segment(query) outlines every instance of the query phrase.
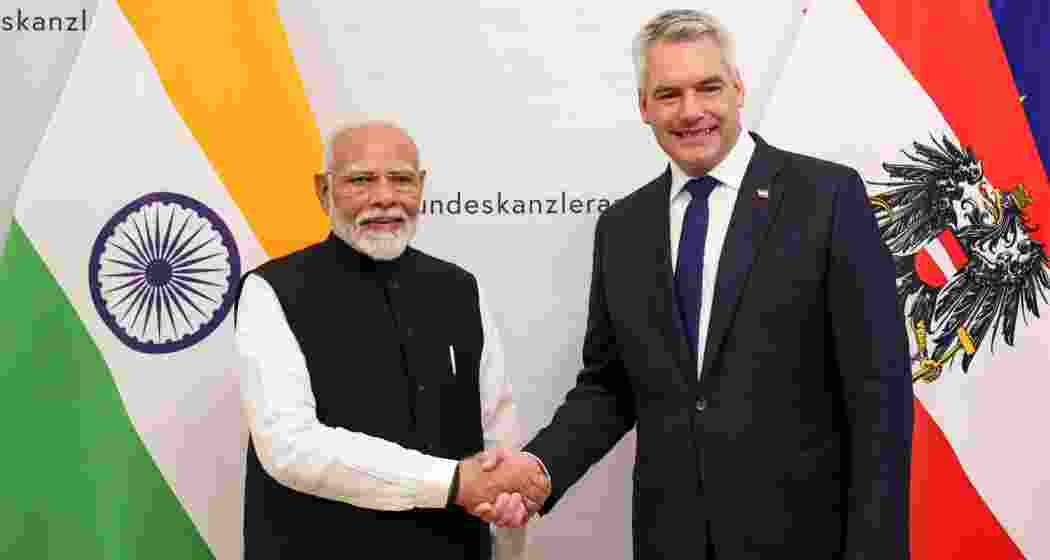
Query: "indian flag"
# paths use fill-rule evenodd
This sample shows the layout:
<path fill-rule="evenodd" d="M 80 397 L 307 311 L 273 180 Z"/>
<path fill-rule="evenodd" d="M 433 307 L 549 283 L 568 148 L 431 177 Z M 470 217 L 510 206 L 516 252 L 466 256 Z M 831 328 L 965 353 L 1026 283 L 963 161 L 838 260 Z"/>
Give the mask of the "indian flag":
<path fill-rule="evenodd" d="M 916 560 L 1050 558 L 1050 448 L 1042 443 L 1044 427 L 1050 424 L 1050 374 L 1050 292 L 1045 255 L 1050 251 L 1050 198 L 1046 172 L 987 2 L 926 3 L 903 0 L 815 0 L 807 11 L 796 46 L 766 109 L 760 131 L 774 144 L 855 166 L 870 185 L 869 193 L 887 243 L 899 261 L 898 289 L 906 309 L 914 318 L 930 308 L 930 323 L 902 325 L 911 337 L 915 374 L 916 418 L 911 489 L 912 552 Z M 946 229 L 960 244 L 943 286 L 920 284 L 912 272 L 922 265 L 924 243 L 936 239 Z"/>
<path fill-rule="evenodd" d="M 319 138 L 274 3 L 211 2 L 205 11 L 188 10 L 179 3 L 102 0 L 45 136 L 21 186 L 14 223 L 0 263 L 0 380 L 0 422 L 4 427 L 4 495 L 0 502 L 0 549 L 10 558 L 237 558 L 241 556 L 243 464 L 246 439 L 232 364 L 232 307 L 240 274 L 273 255 L 282 254 L 322 237 L 326 224 L 311 191 L 310 173 L 322 165 Z"/>

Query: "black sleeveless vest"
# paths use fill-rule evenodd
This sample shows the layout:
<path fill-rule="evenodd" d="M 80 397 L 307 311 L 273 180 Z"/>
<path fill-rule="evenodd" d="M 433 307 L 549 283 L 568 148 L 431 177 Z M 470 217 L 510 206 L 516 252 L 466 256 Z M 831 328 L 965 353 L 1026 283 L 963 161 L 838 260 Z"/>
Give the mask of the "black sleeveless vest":
<path fill-rule="evenodd" d="M 374 261 L 332 235 L 323 242 L 267 263 L 250 273 L 260 274 L 273 288 L 306 359 L 320 423 L 373 435 L 431 455 L 458 460 L 483 448 L 478 370 L 483 339 L 475 278 L 463 269 L 410 248 L 394 262 Z M 372 510 L 301 493 L 284 486 L 264 472 L 252 445 L 248 447 L 245 498 L 245 560 L 316 558 L 438 558 L 489 559 L 492 553 L 488 525 L 453 505 L 443 509 L 419 509 L 399 512 Z M 456 372 L 452 374 L 449 345 L 455 348 Z"/>

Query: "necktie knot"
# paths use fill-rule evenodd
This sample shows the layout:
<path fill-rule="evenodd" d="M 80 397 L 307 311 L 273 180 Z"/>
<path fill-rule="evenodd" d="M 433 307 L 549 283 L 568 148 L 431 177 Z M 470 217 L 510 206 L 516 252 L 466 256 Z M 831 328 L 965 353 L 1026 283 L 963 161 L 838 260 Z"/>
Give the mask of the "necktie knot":
<path fill-rule="evenodd" d="M 704 176 L 690 179 L 686 184 L 685 187 L 690 193 L 694 199 L 706 200 L 714 189 L 720 182 L 709 174 Z"/>

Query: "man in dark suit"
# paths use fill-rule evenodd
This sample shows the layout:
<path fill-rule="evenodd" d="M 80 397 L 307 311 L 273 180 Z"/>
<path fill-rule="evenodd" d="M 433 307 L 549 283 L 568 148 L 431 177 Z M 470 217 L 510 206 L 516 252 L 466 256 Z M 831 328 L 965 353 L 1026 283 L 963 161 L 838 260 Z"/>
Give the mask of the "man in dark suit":
<path fill-rule="evenodd" d="M 633 481 L 634 557 L 641 559 L 698 559 L 799 558 L 900 559 L 908 557 L 908 480 L 912 423 L 912 397 L 904 323 L 896 302 L 892 259 L 880 240 L 860 176 L 845 166 L 779 150 L 742 128 L 740 113 L 746 93 L 734 60 L 732 38 L 718 20 L 704 13 L 677 9 L 657 16 L 642 29 L 635 42 L 640 112 L 671 161 L 665 173 L 608 209 L 598 220 L 582 372 L 550 423 L 520 453 L 492 454 L 491 462 L 541 463 L 553 487 L 541 510 L 545 512 L 630 429 L 637 428 L 637 453 Z M 487 513 L 498 520 L 503 507 Z"/>

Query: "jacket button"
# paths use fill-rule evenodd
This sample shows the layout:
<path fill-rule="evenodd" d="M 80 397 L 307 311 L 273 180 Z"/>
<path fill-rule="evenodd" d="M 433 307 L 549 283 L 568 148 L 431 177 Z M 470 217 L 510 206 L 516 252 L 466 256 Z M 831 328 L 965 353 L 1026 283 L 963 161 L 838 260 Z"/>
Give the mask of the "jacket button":
<path fill-rule="evenodd" d="M 421 384 L 418 387 L 418 391 L 421 392 L 422 392 L 425 390 L 425 386 Z"/>
<path fill-rule="evenodd" d="M 395 289 L 399 288 L 399 284 L 397 280 L 390 280 L 389 283 L 389 287 Z"/>
<path fill-rule="evenodd" d="M 414 331 L 413 328 L 409 327 L 407 327 L 406 330 L 406 334 L 408 337 L 412 337 L 414 335 Z"/>
<path fill-rule="evenodd" d="M 708 404 L 705 398 L 701 397 L 696 401 L 695 407 L 698 412 L 702 412 L 707 408 Z"/>

